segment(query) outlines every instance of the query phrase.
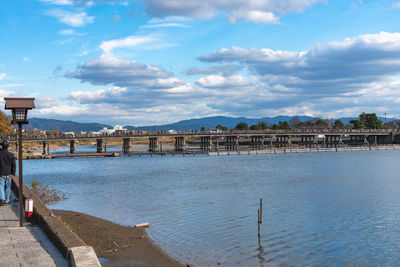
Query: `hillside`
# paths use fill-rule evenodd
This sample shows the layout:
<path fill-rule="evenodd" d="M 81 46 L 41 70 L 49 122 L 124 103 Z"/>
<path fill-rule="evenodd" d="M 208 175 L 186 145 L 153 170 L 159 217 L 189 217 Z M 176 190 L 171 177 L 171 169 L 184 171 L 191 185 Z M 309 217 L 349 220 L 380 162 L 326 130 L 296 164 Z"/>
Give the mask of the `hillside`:
<path fill-rule="evenodd" d="M 105 127 L 112 128 L 112 126 L 104 124 L 94 123 L 83 123 L 71 121 L 67 121 L 51 119 L 31 118 L 28 125 L 24 125 L 25 129 L 30 127 L 42 130 L 51 131 L 55 128 L 62 132 L 68 132 L 73 131 L 71 132 L 90 131 L 99 131 Z"/>
<path fill-rule="evenodd" d="M 301 122 L 314 119 L 313 117 L 306 116 L 282 116 L 258 118 L 249 118 L 241 117 L 237 118 L 222 116 L 216 116 L 214 117 L 209 117 L 194 119 L 183 120 L 175 123 L 162 125 L 144 126 L 134 127 L 136 126 L 125 126 L 125 128 L 130 130 L 137 129 L 148 131 L 163 131 L 174 130 L 178 131 L 199 130 L 203 127 L 210 129 L 214 128 L 218 125 L 226 126 L 230 129 L 234 128 L 239 122 L 246 122 L 249 126 L 258 123 L 259 121 L 263 121 L 268 124 L 271 125 L 275 123 L 277 124 L 281 121 L 290 121 L 292 118 L 297 117 Z M 105 127 L 109 128 L 113 128 L 113 126 L 97 123 L 84 123 L 50 119 L 33 118 L 29 120 L 29 124 L 24 127 L 28 128 L 30 127 L 42 130 L 52 131 L 55 127 L 60 131 L 66 132 L 71 131 L 75 132 L 86 131 L 88 132 L 93 131 L 99 131 Z M 339 118 L 346 124 L 349 124 L 349 121 L 358 118 L 350 117 Z M 394 118 L 386 118 L 387 122 L 398 120 Z M 383 121 L 386 119 L 378 117 Z"/>

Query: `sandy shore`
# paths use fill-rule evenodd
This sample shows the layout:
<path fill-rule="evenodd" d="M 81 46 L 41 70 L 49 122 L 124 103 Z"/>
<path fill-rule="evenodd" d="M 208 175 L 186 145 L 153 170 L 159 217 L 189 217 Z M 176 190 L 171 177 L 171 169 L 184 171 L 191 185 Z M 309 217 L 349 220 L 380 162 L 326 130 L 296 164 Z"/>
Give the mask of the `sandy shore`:
<path fill-rule="evenodd" d="M 147 235 L 145 229 L 122 226 L 114 223 L 81 213 L 71 211 L 57 210 L 53 210 L 55 214 L 61 218 L 85 243 L 93 247 L 98 257 L 105 258 L 109 260 L 101 265 L 106 266 L 163 266 L 167 267 L 180 266 L 185 266 L 170 257 L 166 254 L 157 246 L 153 242 Z"/>

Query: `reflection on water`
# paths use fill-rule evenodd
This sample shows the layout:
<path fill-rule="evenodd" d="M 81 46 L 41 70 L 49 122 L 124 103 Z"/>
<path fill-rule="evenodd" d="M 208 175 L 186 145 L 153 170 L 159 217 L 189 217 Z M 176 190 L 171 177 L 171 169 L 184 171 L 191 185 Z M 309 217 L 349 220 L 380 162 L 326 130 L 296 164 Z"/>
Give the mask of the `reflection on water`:
<path fill-rule="evenodd" d="M 26 181 L 36 177 L 41 183 L 50 183 L 67 194 L 70 199 L 58 203 L 52 208 L 76 210 L 126 225 L 150 221 L 149 235 L 171 255 L 184 263 L 190 263 L 196 266 L 239 266 L 310 265 L 322 266 L 331 265 L 400 265 L 400 174 L 398 167 L 399 151 L 359 152 L 329 152 L 289 154 L 269 154 L 232 156 L 160 157 L 83 158 L 26 161 L 24 166 Z M 263 200 L 263 220 L 260 243 L 257 236 L 257 210 L 261 196 Z"/>

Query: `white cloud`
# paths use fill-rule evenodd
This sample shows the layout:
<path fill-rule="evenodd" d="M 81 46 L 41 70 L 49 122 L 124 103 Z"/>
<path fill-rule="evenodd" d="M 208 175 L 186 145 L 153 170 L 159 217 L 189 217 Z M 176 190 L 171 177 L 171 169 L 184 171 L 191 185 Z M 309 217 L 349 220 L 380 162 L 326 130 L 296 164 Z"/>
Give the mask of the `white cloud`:
<path fill-rule="evenodd" d="M 318 0 L 283 0 L 279 1 L 263 0 L 250 1 L 236 0 L 227 1 L 225 0 L 193 0 L 189 1 L 185 0 L 171 0 L 167 1 L 161 0 L 145 0 L 147 7 L 147 13 L 152 16 L 156 17 L 175 16 L 184 16 L 200 18 L 210 18 L 215 16 L 221 11 L 227 14 L 228 17 L 231 22 L 235 22 L 239 20 L 245 20 L 260 23 L 279 23 L 279 17 L 275 14 L 299 13 L 319 2 L 325 2 Z"/>
<path fill-rule="evenodd" d="M 46 15 L 51 16 L 57 18 L 59 22 L 73 27 L 81 27 L 86 25 L 87 24 L 93 23 L 95 17 L 93 16 L 88 16 L 86 12 L 82 12 L 78 13 L 71 12 L 60 9 L 51 9 L 45 13 Z"/>
<path fill-rule="evenodd" d="M 80 107 L 61 105 L 56 105 L 58 106 L 46 107 L 38 109 L 34 109 L 32 113 L 33 115 L 38 114 L 36 115 L 48 116 L 50 116 L 48 115 L 61 117 L 70 116 L 80 116 L 91 113 L 88 107 Z"/>
<path fill-rule="evenodd" d="M 245 66 L 262 81 L 272 83 L 276 82 L 288 87 L 300 88 L 304 93 L 319 94 L 340 94 L 357 90 L 365 84 L 378 80 L 384 77 L 400 73 L 400 33 L 392 33 L 382 32 L 377 34 L 367 34 L 352 38 L 347 38 L 342 41 L 333 42 L 325 44 L 318 44 L 311 50 L 299 52 L 281 51 L 276 51 L 268 49 L 246 49 L 235 47 L 231 49 L 223 49 L 203 56 L 199 59 L 208 62 L 238 62 Z"/>
<path fill-rule="evenodd" d="M 180 23 L 161 23 L 159 24 L 154 24 L 144 25 L 140 27 L 143 28 L 169 28 L 173 27 L 182 28 L 189 28 L 188 26 Z"/>
<path fill-rule="evenodd" d="M 59 34 L 62 35 L 69 36 L 67 35 L 74 36 L 83 36 L 87 35 L 84 33 L 80 33 L 75 31 L 76 30 L 70 29 L 66 29 L 59 31 Z"/>
<path fill-rule="evenodd" d="M 119 0 L 39 0 L 37 1 L 45 3 L 47 4 L 63 6 L 66 5 L 74 5 L 80 7 L 90 7 L 96 4 L 96 3 L 100 3 L 119 4 L 125 6 L 129 5 L 128 4 L 128 2 Z"/>
<path fill-rule="evenodd" d="M 198 85 L 207 88 L 234 88 L 250 86 L 251 84 L 248 78 L 241 76 L 243 75 L 235 74 L 237 75 L 232 75 L 227 77 L 215 75 L 211 75 L 198 79 L 196 82 Z"/>
<path fill-rule="evenodd" d="M 268 12 L 256 10 L 249 10 L 241 11 L 243 10 L 239 10 L 237 11 L 232 11 L 229 16 L 229 20 L 231 23 L 235 23 L 238 21 L 242 20 L 249 21 L 257 23 L 280 24 L 279 17 L 278 17 L 272 12 Z"/>
<path fill-rule="evenodd" d="M 6 75 L 6 73 L 0 73 L 0 80 L 3 80 Z"/>
<path fill-rule="evenodd" d="M 73 3 L 73 1 L 71 0 L 38 0 L 41 2 L 48 3 L 46 4 L 61 5 L 72 5 Z"/>
<path fill-rule="evenodd" d="M 129 37 L 107 41 L 101 43 L 100 47 L 106 55 L 107 54 L 111 54 L 112 50 L 116 49 L 117 48 L 136 48 L 140 46 L 156 42 L 158 39 L 153 37 L 147 36 L 129 36 Z"/>
<path fill-rule="evenodd" d="M 148 88 L 151 87 L 160 88 L 165 87 L 164 85 L 159 83 L 160 79 L 171 78 L 172 74 L 166 71 L 162 68 L 160 66 L 147 64 L 140 64 L 134 61 L 122 60 L 109 55 L 103 55 L 100 58 L 91 60 L 81 65 L 76 71 L 67 73 L 65 77 L 79 79 L 85 82 L 89 82 L 95 85 L 103 85 L 112 84 L 121 87 L 144 87 Z"/>
<path fill-rule="evenodd" d="M 355 115 L 363 111 L 370 112 L 386 112 L 390 114 L 398 114 L 398 102 L 400 102 L 400 80 L 395 78 L 400 76 L 400 33 L 368 34 L 324 44 L 317 44 L 307 51 L 284 51 L 261 48 L 244 49 L 239 47 L 225 48 L 199 58 L 206 63 L 234 63 L 188 69 L 187 75 L 205 75 L 190 83 L 177 77 L 160 66 L 119 59 L 106 53 L 99 58 L 91 60 L 78 67 L 75 71 L 67 73 L 66 77 L 97 85 L 107 86 L 108 89 L 93 91 L 72 91 L 69 99 L 92 110 L 102 110 L 108 118 L 119 118 L 136 122 L 155 123 L 164 119 L 163 123 L 187 118 L 216 115 L 247 116 L 257 117 L 279 115 L 298 115 L 304 114 L 327 117 Z M 135 39 L 130 43 L 122 39 L 117 42 L 109 43 L 102 48 L 110 53 L 118 47 L 133 46 L 139 45 Z"/>
<path fill-rule="evenodd" d="M 219 74 L 225 76 L 230 76 L 235 73 L 241 70 L 242 68 L 241 66 L 237 65 L 221 65 L 217 66 L 213 66 L 200 68 L 191 68 L 186 71 L 186 74 L 191 75 L 215 75 Z"/>

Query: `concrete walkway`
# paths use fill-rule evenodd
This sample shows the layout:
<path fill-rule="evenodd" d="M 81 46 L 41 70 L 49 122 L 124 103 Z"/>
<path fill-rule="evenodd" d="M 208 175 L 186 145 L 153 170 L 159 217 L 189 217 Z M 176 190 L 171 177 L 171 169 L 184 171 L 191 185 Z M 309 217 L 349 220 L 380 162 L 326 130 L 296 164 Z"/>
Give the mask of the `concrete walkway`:
<path fill-rule="evenodd" d="M 47 238 L 47 236 L 41 231 L 39 227 L 32 226 L 28 223 L 24 222 L 24 227 L 19 227 L 18 208 L 18 203 L 14 202 L 12 205 L 0 206 L 0 267 L 4 267 L 41 266 L 45 267 L 50 266 L 68 266 L 67 261 L 63 258 L 61 254 Z"/>

